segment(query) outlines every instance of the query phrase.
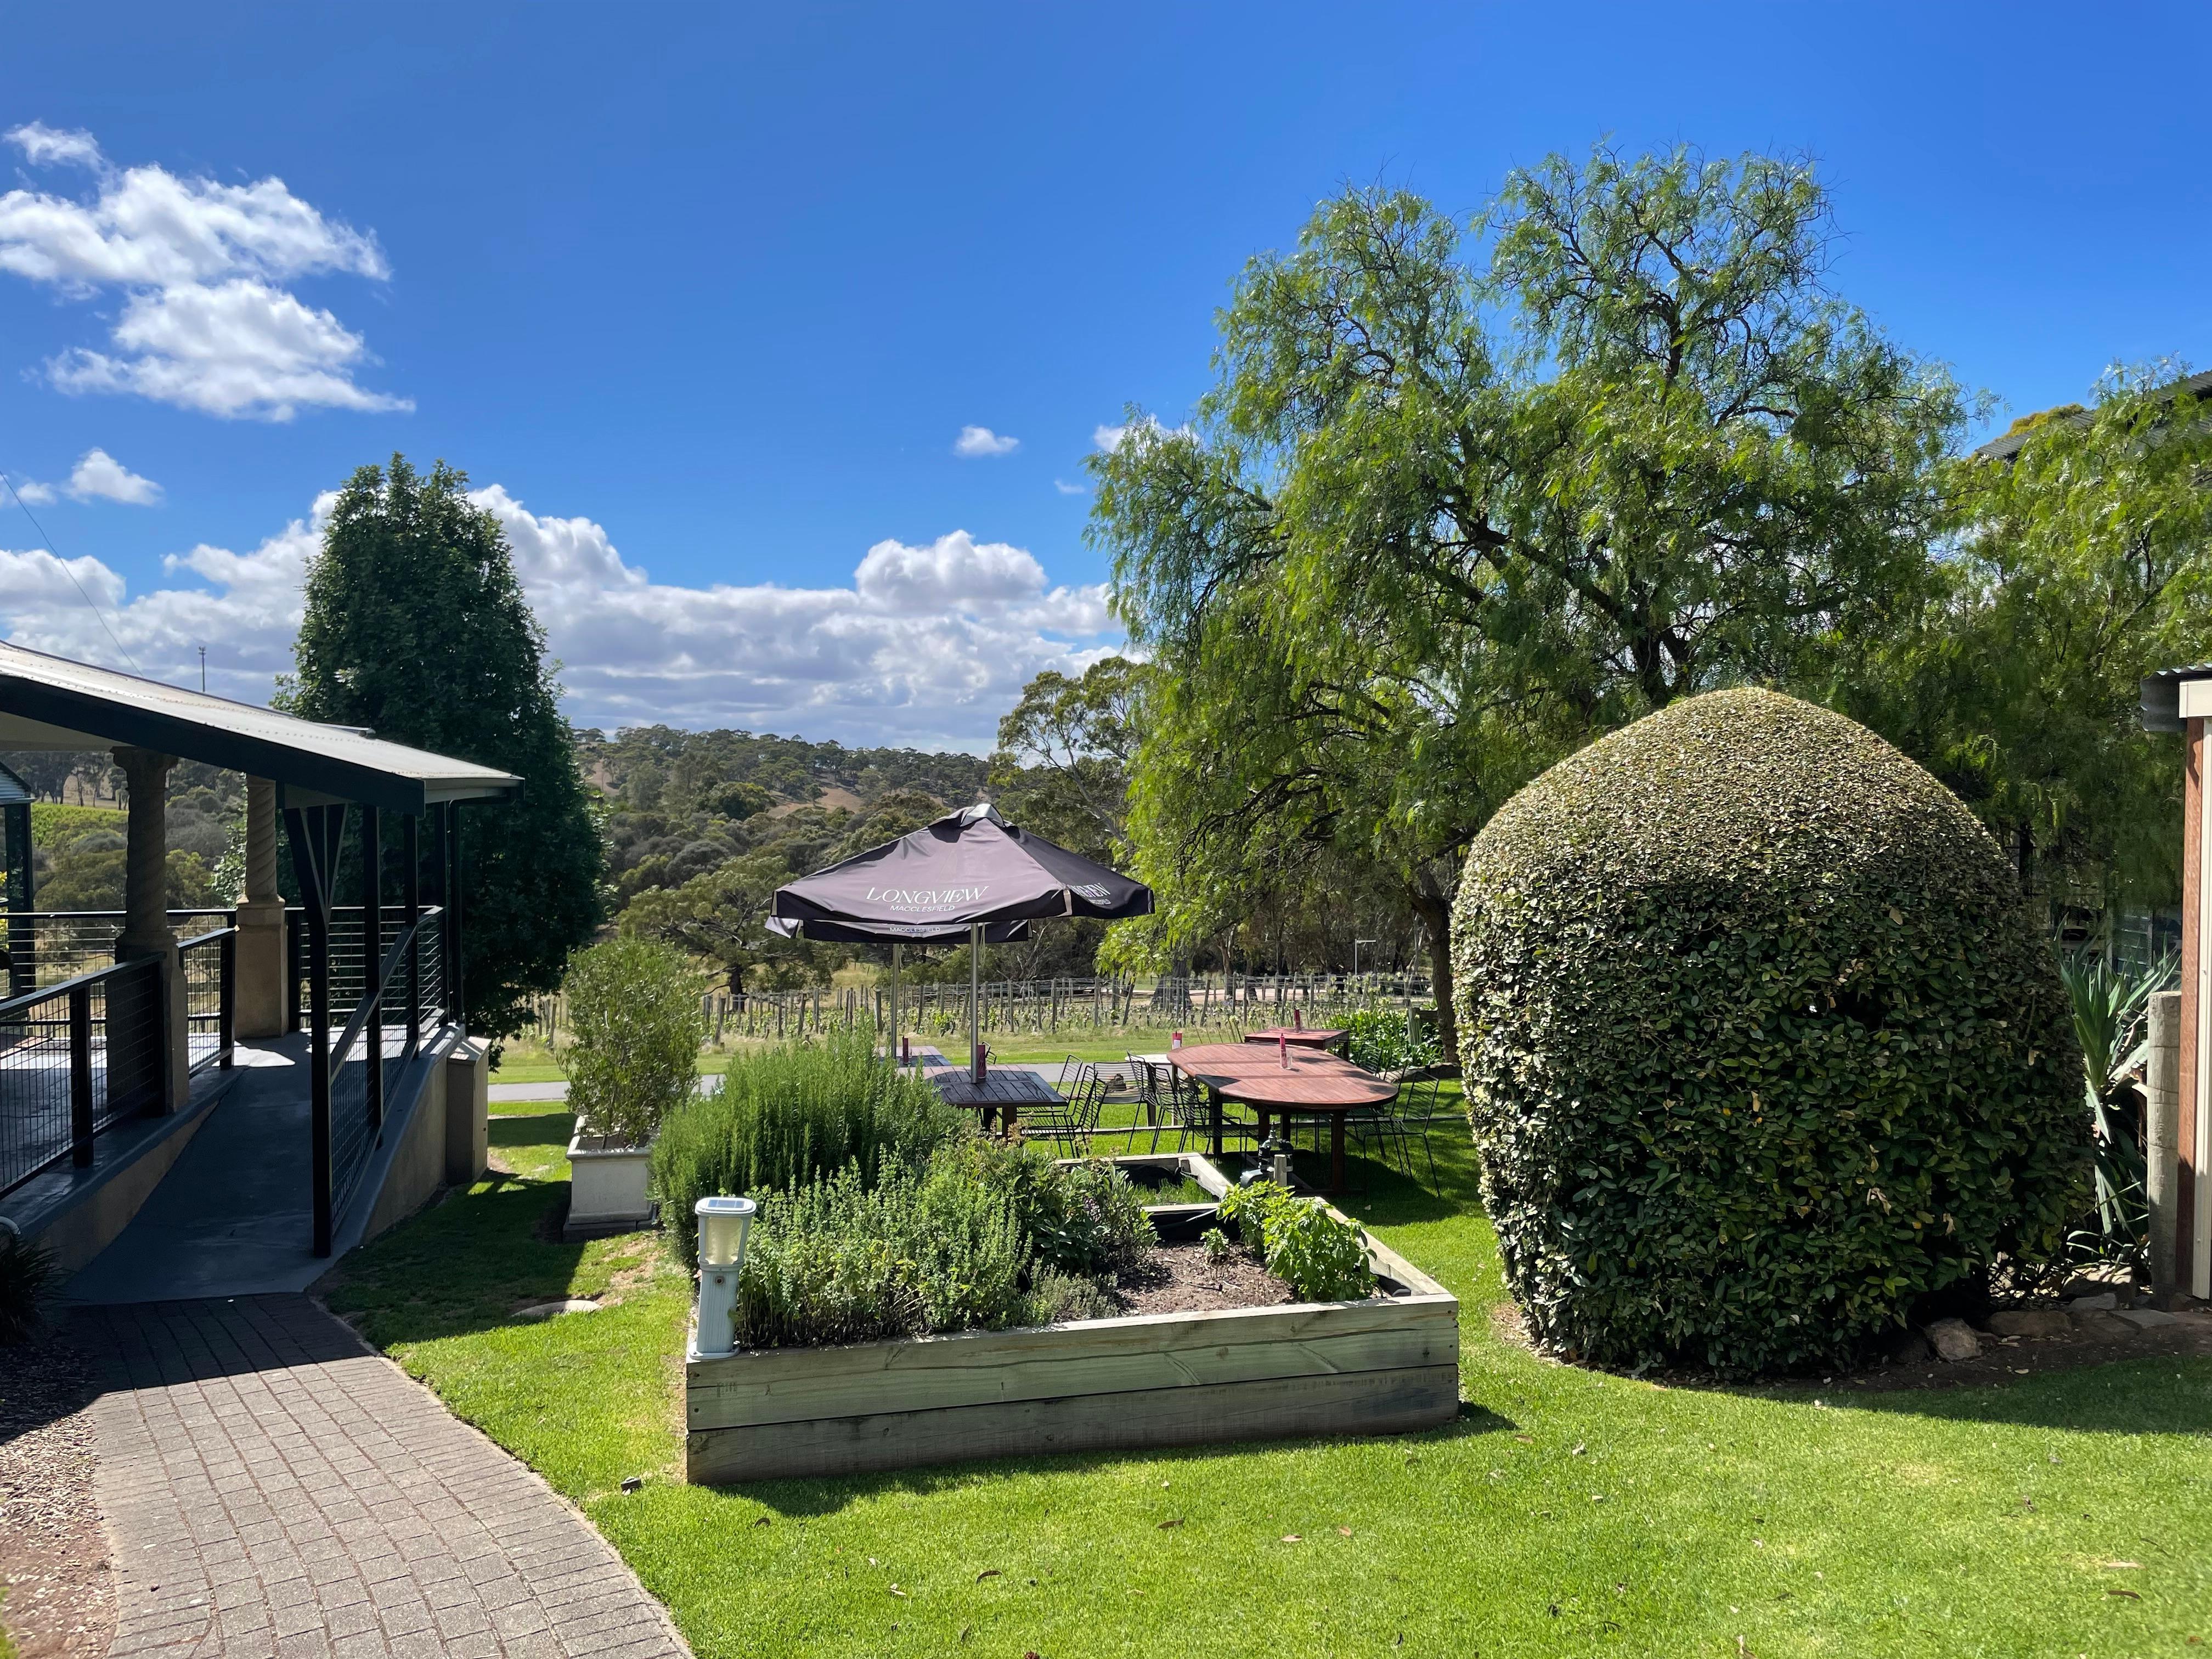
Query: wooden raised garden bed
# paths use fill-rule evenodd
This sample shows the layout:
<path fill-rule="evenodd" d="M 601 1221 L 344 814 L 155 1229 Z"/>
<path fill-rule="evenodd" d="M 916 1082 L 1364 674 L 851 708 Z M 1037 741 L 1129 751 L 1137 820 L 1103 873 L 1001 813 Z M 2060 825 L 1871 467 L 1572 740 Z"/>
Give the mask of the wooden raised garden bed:
<path fill-rule="evenodd" d="M 1441 1285 L 1370 1237 L 1370 1259 L 1381 1293 L 1365 1301 L 1149 1315 L 823 1348 L 759 1349 L 709 1359 L 688 1355 L 686 1476 L 696 1483 L 834 1475 L 976 1458 L 1300 1437 L 1395 1433 L 1442 1425 L 1459 1411 L 1457 1303 Z M 1226 1181 L 1204 1157 L 1186 1154 L 1117 1161 L 1188 1174 L 1218 1194 Z M 1190 1236 L 1211 1218 L 1206 1206 L 1176 1206 L 1155 1212 L 1163 1231 Z"/>

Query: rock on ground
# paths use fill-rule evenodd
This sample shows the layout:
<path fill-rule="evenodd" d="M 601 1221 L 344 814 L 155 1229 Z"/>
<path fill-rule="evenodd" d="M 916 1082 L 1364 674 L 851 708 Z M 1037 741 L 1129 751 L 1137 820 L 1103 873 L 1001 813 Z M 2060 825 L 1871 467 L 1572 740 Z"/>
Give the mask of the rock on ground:
<path fill-rule="evenodd" d="M 1927 1328 L 1928 1337 L 1939 1359 L 1954 1363 L 1976 1358 L 1982 1350 L 1979 1338 L 1964 1321 L 1954 1317 L 1936 1321 Z"/>

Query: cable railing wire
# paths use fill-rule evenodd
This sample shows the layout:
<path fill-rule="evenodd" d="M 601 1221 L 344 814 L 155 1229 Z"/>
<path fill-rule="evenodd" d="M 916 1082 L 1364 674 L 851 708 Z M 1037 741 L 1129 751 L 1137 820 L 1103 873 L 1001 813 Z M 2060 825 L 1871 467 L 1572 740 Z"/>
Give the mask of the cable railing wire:
<path fill-rule="evenodd" d="M 0 1002 L 0 1194 L 61 1164 L 91 1164 L 95 1136 L 118 1123 L 161 1107 L 163 1058 L 160 957 L 149 957 L 98 969 Z"/>
<path fill-rule="evenodd" d="M 434 1000 L 424 992 L 443 988 L 436 981 L 441 910 L 426 906 L 415 922 L 392 921 L 380 930 L 386 943 L 374 987 L 363 994 L 364 975 L 356 978 L 352 1015 L 331 1048 L 330 1075 L 331 1215 L 342 1216 L 381 1139 L 392 1080 L 415 1051 L 406 1042 L 406 995 L 410 974 L 419 974 L 417 1040 L 444 1022 L 443 994 Z M 381 1061 L 381 1089 L 371 1085 L 370 1045 L 375 1044 Z M 354 913 L 352 932 L 357 954 L 362 930 L 360 912 Z M 401 1040 L 395 1053 L 387 1035 L 396 1025 Z"/>

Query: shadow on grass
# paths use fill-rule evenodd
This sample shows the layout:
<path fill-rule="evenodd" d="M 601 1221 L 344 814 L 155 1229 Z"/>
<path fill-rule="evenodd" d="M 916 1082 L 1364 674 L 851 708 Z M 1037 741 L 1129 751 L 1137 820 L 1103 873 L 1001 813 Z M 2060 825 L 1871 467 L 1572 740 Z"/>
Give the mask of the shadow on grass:
<path fill-rule="evenodd" d="M 490 1115 L 488 1123 L 488 1144 L 494 1148 L 565 1146 L 568 1138 L 567 1127 L 573 1120 L 565 1108 L 556 1107 L 553 1110 L 522 1114 Z"/>
<path fill-rule="evenodd" d="M 1474 1402 L 1462 1401 L 1458 1419 L 1434 1429 L 1398 1435 L 1334 1437 L 1320 1437 L 1228 1442 L 1204 1445 L 1109 1449 L 1048 1456 L 989 1459 L 837 1478 L 772 1480 L 733 1484 L 719 1488 L 749 1498 L 786 1517 L 808 1517 L 835 1514 L 854 1504 L 886 1495 L 932 1496 L 950 1492 L 991 1489 L 1030 1475 L 1100 1473 L 1129 1463 L 1184 1463 L 1205 1458 L 1273 1449 L 1293 1450 L 1322 1447 L 1364 1447 L 1400 1454 L 1517 1429 L 1518 1423 Z"/>
<path fill-rule="evenodd" d="M 349 1317 L 367 1339 L 380 1346 L 436 1339 L 508 1324 L 516 1307 L 567 1297 L 586 1246 L 560 1242 L 556 1229 L 568 1194 L 568 1182 L 496 1174 L 466 1191 L 458 1191 L 356 1253 L 317 1286 L 333 1311 Z M 543 1127 L 535 1134 L 513 1138 L 508 1145 L 540 1145 Z M 494 1119 L 494 1142 L 501 1126 Z"/>
<path fill-rule="evenodd" d="M 2207 1390 L 2212 1390 L 2212 1359 L 2200 1355 L 2118 1357 L 2099 1363 L 1996 1381 L 1925 1388 L 1906 1384 L 1886 1389 L 1852 1390 L 1846 1395 L 1800 1383 L 1728 1390 L 1787 1403 L 1809 1404 L 1815 1395 L 1831 1407 L 1884 1414 L 2103 1434 L 2167 1434 L 2201 1437 L 2205 1431 Z"/>

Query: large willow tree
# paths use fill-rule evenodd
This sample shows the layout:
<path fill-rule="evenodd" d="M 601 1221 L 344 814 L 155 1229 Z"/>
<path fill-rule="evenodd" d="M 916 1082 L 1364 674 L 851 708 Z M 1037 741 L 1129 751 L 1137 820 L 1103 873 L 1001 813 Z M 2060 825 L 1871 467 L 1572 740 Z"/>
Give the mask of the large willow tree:
<path fill-rule="evenodd" d="M 1323 842 L 1372 862 L 1429 927 L 1440 1009 L 1449 1006 L 1443 920 L 1463 849 L 1492 810 L 1536 768 L 1600 732 L 1697 690 L 1743 680 L 1795 682 L 1923 602 L 1932 579 L 1926 549 L 1944 514 L 1940 463 L 1965 414 L 1948 376 L 1898 347 L 1828 288 L 1829 202 L 1808 164 L 1755 155 L 1711 162 L 1688 150 L 1628 160 L 1601 148 L 1582 166 L 1558 158 L 1510 177 L 1492 207 L 1465 228 L 1409 194 L 1354 190 L 1321 204 L 1293 252 L 1255 258 L 1221 316 L 1217 380 L 1187 428 L 1133 417 L 1121 445 L 1092 462 L 1099 487 L 1091 535 L 1113 554 L 1123 617 L 1160 670 L 1133 779 L 1132 824 L 1141 864 L 1193 933 L 1217 926 L 1252 872 L 1286 842 Z"/>

